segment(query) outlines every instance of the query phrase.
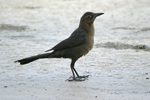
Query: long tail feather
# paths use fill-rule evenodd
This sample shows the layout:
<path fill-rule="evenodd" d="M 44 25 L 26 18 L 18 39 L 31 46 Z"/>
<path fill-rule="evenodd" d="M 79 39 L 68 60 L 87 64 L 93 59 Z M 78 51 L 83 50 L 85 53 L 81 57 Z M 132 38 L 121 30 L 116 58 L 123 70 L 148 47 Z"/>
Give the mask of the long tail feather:
<path fill-rule="evenodd" d="M 34 56 L 29 57 L 15 61 L 15 62 L 19 62 L 21 65 L 26 64 L 41 58 L 49 58 L 49 57 L 51 53 L 47 53 L 45 54 L 41 54 Z"/>

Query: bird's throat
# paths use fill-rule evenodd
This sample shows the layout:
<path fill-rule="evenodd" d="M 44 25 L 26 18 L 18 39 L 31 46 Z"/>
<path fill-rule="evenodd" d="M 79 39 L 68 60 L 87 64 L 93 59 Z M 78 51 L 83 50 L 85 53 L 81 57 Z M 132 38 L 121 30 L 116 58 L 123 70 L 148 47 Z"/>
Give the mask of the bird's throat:
<path fill-rule="evenodd" d="M 81 21 L 79 27 L 82 27 L 87 33 L 91 33 L 91 31 L 93 35 L 94 33 L 94 27 L 93 23 L 86 23 Z"/>

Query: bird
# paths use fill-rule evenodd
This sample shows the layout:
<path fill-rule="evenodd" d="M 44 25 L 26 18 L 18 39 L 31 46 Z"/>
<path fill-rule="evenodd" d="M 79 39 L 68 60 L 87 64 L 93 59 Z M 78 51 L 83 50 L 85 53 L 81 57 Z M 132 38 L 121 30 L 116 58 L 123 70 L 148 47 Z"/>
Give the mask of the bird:
<path fill-rule="evenodd" d="M 29 57 L 14 61 L 20 63 L 22 65 L 27 64 L 31 62 L 39 59 L 48 58 L 67 58 L 71 59 L 71 63 L 70 65 L 71 71 L 73 76 L 69 77 L 70 78 L 66 80 L 69 81 L 84 81 L 91 75 L 86 75 L 80 76 L 76 70 L 74 66 L 76 62 L 80 57 L 84 56 L 93 48 L 94 40 L 94 33 L 95 35 L 94 28 L 94 22 L 96 18 L 97 17 L 104 14 L 105 13 L 97 13 L 89 12 L 85 12 L 80 19 L 80 22 L 78 28 L 74 31 L 73 32 L 69 37 L 64 40 L 60 42 L 50 49 L 44 52 L 48 52 L 48 53 L 39 54 L 34 56 Z M 52 52 L 49 52 L 50 50 Z"/>

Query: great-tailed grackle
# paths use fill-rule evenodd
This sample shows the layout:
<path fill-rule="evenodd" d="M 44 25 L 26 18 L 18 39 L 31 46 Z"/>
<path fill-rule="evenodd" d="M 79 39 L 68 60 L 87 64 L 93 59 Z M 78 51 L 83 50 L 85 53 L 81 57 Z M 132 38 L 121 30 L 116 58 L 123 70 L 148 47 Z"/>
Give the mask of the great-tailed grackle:
<path fill-rule="evenodd" d="M 75 62 L 81 57 L 84 55 L 85 55 L 93 48 L 94 38 L 94 27 L 93 23 L 96 17 L 101 15 L 105 13 L 99 13 L 87 12 L 81 17 L 79 26 L 71 35 L 71 36 L 64 40 L 59 43 L 52 48 L 45 52 L 53 50 L 51 51 L 53 52 L 49 53 L 40 54 L 38 55 L 29 57 L 15 61 L 15 62 L 19 62 L 21 65 L 26 64 L 38 59 L 47 58 L 70 58 L 71 60 L 71 65 L 70 65 L 73 76 L 68 79 L 68 81 L 83 81 L 90 75 L 84 76 L 79 76 L 79 75 L 74 67 Z M 75 75 L 76 73 L 76 77 Z"/>

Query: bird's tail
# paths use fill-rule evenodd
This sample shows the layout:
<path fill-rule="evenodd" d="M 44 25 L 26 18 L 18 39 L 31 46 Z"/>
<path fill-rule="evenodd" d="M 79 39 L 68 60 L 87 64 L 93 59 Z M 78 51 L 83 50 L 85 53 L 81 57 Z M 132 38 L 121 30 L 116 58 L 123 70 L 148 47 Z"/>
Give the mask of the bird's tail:
<path fill-rule="evenodd" d="M 48 57 L 52 54 L 50 53 L 44 53 L 46 54 L 41 54 L 34 56 L 29 57 L 15 61 L 15 62 L 19 62 L 21 65 L 26 64 L 41 58 L 50 58 Z"/>

